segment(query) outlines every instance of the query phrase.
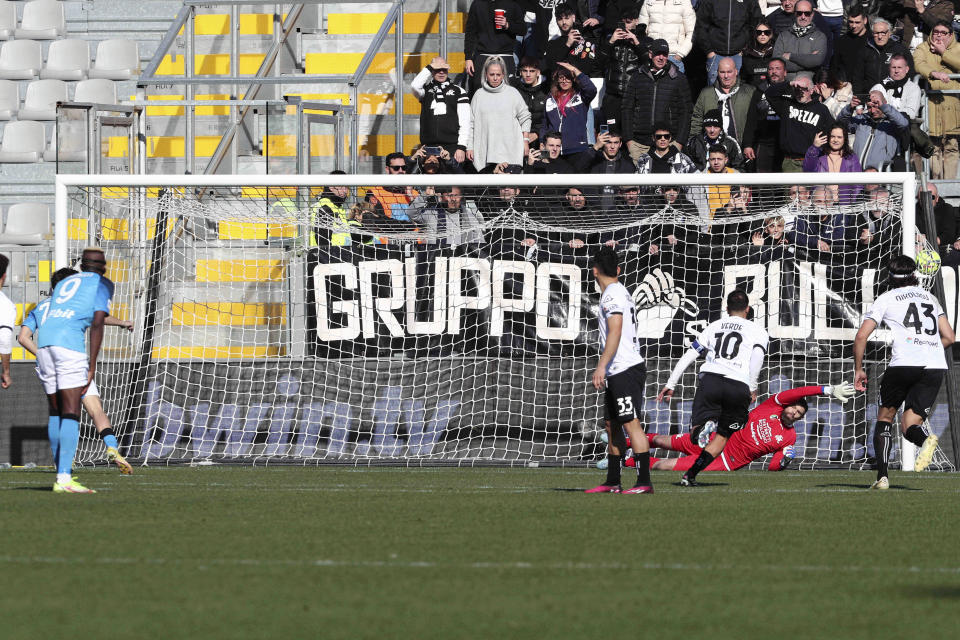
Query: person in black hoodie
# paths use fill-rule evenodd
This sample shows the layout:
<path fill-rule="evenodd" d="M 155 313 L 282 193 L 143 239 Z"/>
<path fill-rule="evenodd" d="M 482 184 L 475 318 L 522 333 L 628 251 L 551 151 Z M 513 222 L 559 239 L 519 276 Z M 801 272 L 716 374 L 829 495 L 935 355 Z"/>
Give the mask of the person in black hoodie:
<path fill-rule="evenodd" d="M 689 84 L 686 78 L 669 59 L 669 45 L 661 39 L 652 42 L 649 61 L 631 74 L 621 107 L 621 131 L 626 142 L 631 159 L 636 162 L 651 146 L 651 137 L 658 123 L 664 122 L 674 134 L 674 138 L 681 146 L 689 134 L 692 103 Z"/>
<path fill-rule="evenodd" d="M 527 165 L 524 169 L 524 173 L 537 174 L 570 174 L 580 172 L 580 167 L 574 165 L 567 159 L 562 156 L 562 135 L 557 131 L 546 133 L 539 149 L 531 148 L 527 160 Z"/>
<path fill-rule="evenodd" d="M 464 31 L 464 70 L 471 79 L 471 94 L 480 86 L 481 80 L 480 76 L 487 58 L 500 55 L 506 65 L 505 74 L 509 80 L 515 75 L 514 59 L 513 55 L 517 36 L 523 36 L 527 30 L 523 11 L 514 0 L 473 0 L 469 10 Z M 504 12 L 502 17 L 497 18 L 495 13 L 498 9 Z"/>
<path fill-rule="evenodd" d="M 754 27 L 754 35 L 750 44 L 742 51 L 742 64 L 740 76 L 741 81 L 760 88 L 762 83 L 766 80 L 767 66 L 772 57 L 776 35 L 770 23 L 764 18 Z"/>
<path fill-rule="evenodd" d="M 733 57 L 738 70 L 742 62 L 741 51 L 749 44 L 754 25 L 758 24 L 763 15 L 756 0 L 715 0 L 700 2 L 697 7 L 697 18 L 694 41 L 707 56 L 706 68 L 709 86 L 715 84 L 718 64 L 722 57 Z"/>
<path fill-rule="evenodd" d="M 629 15 L 625 15 L 615 29 L 610 37 L 602 42 L 600 46 L 601 64 L 606 67 L 605 94 L 602 107 L 602 121 L 609 126 L 619 126 L 621 105 L 631 74 L 640 68 L 641 64 L 648 59 L 647 52 L 651 41 L 645 34 L 647 27 L 639 22 L 639 7 Z"/>
<path fill-rule="evenodd" d="M 539 143 L 538 134 L 542 127 L 545 116 L 545 107 L 550 88 L 549 82 L 545 80 L 540 71 L 541 60 L 531 57 L 525 57 L 520 60 L 518 71 L 518 77 L 511 80 L 510 84 L 519 91 L 525 102 L 531 115 L 531 123 L 530 132 L 526 135 L 531 147 Z"/>
<path fill-rule="evenodd" d="M 806 151 L 810 147 L 817 132 L 828 130 L 834 121 L 827 107 L 813 99 L 813 83 L 809 78 L 801 76 L 789 83 L 784 82 L 770 86 L 765 93 L 768 103 L 776 112 L 780 119 L 780 148 L 784 156 L 782 167 L 782 172 L 802 172 L 802 164 Z"/>
<path fill-rule="evenodd" d="M 609 131 L 598 134 L 596 143 L 577 158 L 577 163 L 581 171 L 588 171 L 594 174 L 629 174 L 636 173 L 636 168 L 633 162 L 622 152 L 622 135 L 617 131 Z M 601 207 L 606 211 L 611 210 L 615 204 L 616 196 L 616 189 L 608 185 L 601 188 L 598 198 Z"/>

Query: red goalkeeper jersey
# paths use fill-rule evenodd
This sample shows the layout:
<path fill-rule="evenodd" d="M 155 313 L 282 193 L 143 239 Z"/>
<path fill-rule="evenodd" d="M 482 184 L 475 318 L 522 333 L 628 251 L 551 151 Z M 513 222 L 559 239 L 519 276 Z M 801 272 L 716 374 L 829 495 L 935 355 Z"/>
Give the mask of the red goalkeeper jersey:
<path fill-rule="evenodd" d="M 767 469 L 773 471 L 779 470 L 784 448 L 793 445 L 796 441 L 795 429 L 784 427 L 781 421 L 783 409 L 806 396 L 823 394 L 823 386 L 809 386 L 792 389 L 773 395 L 750 412 L 747 425 L 730 438 L 722 454 L 732 470 L 745 466 L 754 460 L 770 453 L 775 453 Z"/>

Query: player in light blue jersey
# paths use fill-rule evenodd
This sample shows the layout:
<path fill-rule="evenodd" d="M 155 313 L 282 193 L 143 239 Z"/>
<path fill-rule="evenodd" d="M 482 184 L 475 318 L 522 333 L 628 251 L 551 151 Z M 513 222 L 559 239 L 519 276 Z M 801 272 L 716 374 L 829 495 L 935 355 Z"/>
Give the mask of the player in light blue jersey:
<path fill-rule="evenodd" d="M 106 445 L 108 461 L 116 465 L 122 474 L 132 474 L 132 466 L 119 454 L 119 446 L 108 417 L 104 411 L 96 383 L 92 382 L 89 388 L 82 398 L 82 404 L 90 417 L 99 435 Z M 42 324 L 52 299 L 48 297 L 35 306 L 23 321 L 17 340 L 28 351 L 36 357 L 38 349 L 35 341 L 38 329 Z M 72 268 L 62 268 L 52 274 L 50 280 L 51 290 L 55 289 L 56 285 L 65 278 L 79 273 Z M 108 315 L 104 322 L 105 325 L 122 327 L 132 332 L 133 323 L 128 320 L 120 320 Z M 59 441 L 51 432 L 51 447 L 55 466 L 57 464 Z M 38 377 L 42 378 L 39 366 L 37 370 Z"/>
<path fill-rule="evenodd" d="M 48 428 L 52 447 L 57 453 L 57 479 L 52 490 L 58 493 L 94 493 L 72 478 L 72 464 L 79 438 L 79 419 L 81 398 L 93 381 L 97 359 L 102 342 L 104 321 L 108 315 L 114 288 L 113 283 L 102 275 L 107 271 L 105 253 L 100 248 L 92 247 L 82 251 L 81 273 L 64 278 L 53 290 L 50 304 L 40 326 L 37 361 L 42 383 L 50 401 L 50 418 Z M 85 337 L 88 327 L 90 332 L 88 361 Z"/>

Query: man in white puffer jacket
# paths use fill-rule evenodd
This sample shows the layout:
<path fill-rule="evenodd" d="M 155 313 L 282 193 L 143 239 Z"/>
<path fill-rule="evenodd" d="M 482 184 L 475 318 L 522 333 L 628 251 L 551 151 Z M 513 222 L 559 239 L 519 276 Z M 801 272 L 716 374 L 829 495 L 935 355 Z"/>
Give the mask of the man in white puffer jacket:
<path fill-rule="evenodd" d="M 640 11 L 640 23 L 646 25 L 646 35 L 654 40 L 663 39 L 669 44 L 669 59 L 677 66 L 679 71 L 684 72 L 683 60 L 691 51 L 696 23 L 696 15 L 690 0 L 647 0 Z"/>

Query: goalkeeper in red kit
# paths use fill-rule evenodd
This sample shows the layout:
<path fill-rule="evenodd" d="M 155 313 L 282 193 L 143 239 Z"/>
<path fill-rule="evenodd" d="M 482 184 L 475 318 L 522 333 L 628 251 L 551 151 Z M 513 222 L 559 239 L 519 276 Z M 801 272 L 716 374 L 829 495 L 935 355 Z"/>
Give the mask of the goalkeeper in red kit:
<path fill-rule="evenodd" d="M 783 470 L 792 462 L 794 455 L 793 446 L 796 441 L 795 423 L 803 418 L 808 408 L 806 397 L 822 395 L 831 396 L 844 403 L 854 395 L 854 387 L 849 383 L 845 382 L 834 386 L 811 386 L 795 388 L 773 395 L 750 412 L 747 426 L 733 434 L 721 454 L 706 467 L 704 471 L 734 471 L 768 454 L 774 454 L 768 466 L 769 471 Z M 659 459 L 651 457 L 651 468 L 658 470 L 688 470 L 713 434 L 696 428 L 692 433 L 671 436 L 667 435 L 647 434 L 650 447 L 654 447 L 681 452 L 687 455 L 677 458 Z M 629 467 L 633 459 L 628 459 L 626 463 Z"/>

